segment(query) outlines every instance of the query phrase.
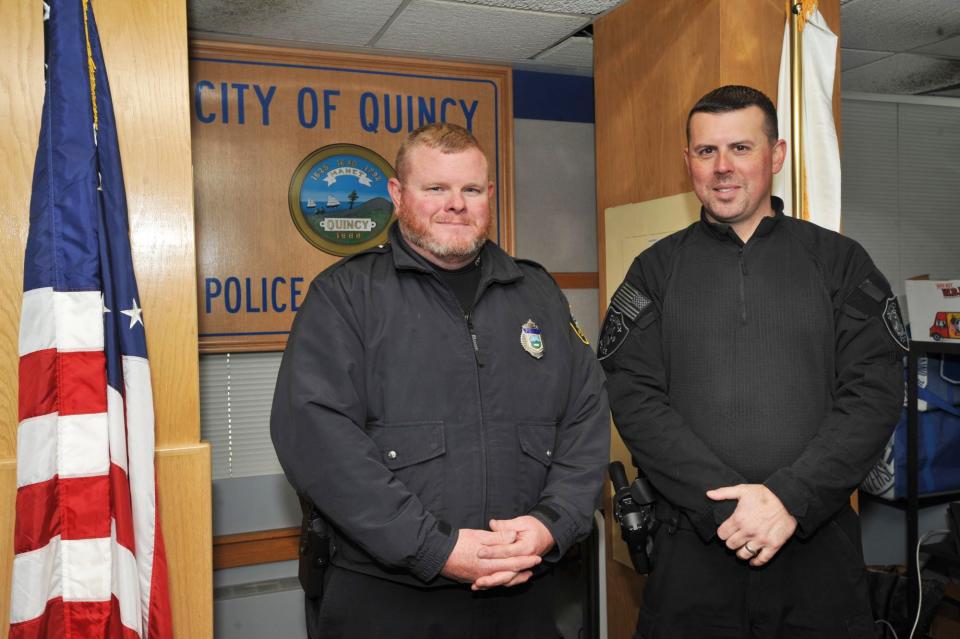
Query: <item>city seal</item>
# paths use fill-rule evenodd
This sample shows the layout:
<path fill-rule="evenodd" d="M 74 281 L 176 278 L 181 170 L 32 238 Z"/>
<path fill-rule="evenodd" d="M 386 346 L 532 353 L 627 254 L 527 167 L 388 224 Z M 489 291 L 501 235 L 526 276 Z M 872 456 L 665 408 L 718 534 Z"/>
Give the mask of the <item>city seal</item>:
<path fill-rule="evenodd" d="M 292 177 L 288 192 L 289 211 L 294 224 L 300 233 L 310 244 L 323 251 L 338 256 L 350 255 L 384 243 L 394 216 L 394 208 L 387 189 L 387 181 L 396 175 L 393 167 L 374 151 L 361 146 L 346 143 L 325 146 L 309 154 L 298 166 Z"/>

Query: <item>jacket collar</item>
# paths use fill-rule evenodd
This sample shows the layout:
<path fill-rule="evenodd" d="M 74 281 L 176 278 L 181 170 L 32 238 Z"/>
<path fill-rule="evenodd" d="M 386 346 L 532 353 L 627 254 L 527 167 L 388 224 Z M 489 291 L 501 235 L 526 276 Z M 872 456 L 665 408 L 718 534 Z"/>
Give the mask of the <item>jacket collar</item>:
<path fill-rule="evenodd" d="M 784 206 L 783 202 L 779 197 L 771 196 L 771 205 L 775 215 L 764 217 L 759 223 L 751 238 L 764 236 L 769 234 L 773 231 L 784 216 L 783 210 Z M 743 244 L 739 237 L 729 224 L 711 221 L 706 215 L 704 207 L 700 209 L 700 220 L 703 227 L 708 230 L 709 234 L 719 239 L 730 239 L 739 244 Z"/>
<path fill-rule="evenodd" d="M 481 283 L 493 281 L 504 283 L 515 281 L 523 278 L 523 273 L 512 258 L 495 244 L 487 239 L 480 252 Z M 412 270 L 431 274 L 435 272 L 433 265 L 413 250 L 403 237 L 399 230 L 399 223 L 394 223 L 389 232 L 389 239 L 393 248 L 392 252 L 395 268 L 399 270 Z"/>

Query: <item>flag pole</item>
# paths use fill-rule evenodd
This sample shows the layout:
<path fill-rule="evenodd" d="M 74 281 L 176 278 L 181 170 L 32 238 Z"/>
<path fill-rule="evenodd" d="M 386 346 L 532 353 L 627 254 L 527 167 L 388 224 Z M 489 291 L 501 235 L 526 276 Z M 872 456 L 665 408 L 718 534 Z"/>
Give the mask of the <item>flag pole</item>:
<path fill-rule="evenodd" d="M 789 7 L 791 59 L 791 138 L 789 142 L 791 153 L 791 172 L 792 216 L 799 219 L 803 219 L 803 212 L 805 207 L 803 181 L 803 157 L 802 150 L 803 146 L 802 111 L 803 107 L 802 46 L 801 15 L 803 5 L 801 0 L 790 0 Z"/>

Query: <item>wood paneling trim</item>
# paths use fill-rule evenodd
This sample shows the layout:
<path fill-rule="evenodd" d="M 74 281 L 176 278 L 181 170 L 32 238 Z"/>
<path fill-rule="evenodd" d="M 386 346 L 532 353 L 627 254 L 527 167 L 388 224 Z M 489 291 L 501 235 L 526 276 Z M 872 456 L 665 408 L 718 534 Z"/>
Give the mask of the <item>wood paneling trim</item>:
<path fill-rule="evenodd" d="M 599 285 L 599 274 L 596 272 L 553 272 L 551 274 L 561 288 L 566 289 L 597 289 Z"/>
<path fill-rule="evenodd" d="M 4 549 L 0 554 L 0 637 L 7 637 L 9 630 L 9 619 L 13 556 L 14 518 L 17 487 L 16 482 L 16 461 L 12 459 L 0 459 L 0 523 L 0 549 Z"/>
<path fill-rule="evenodd" d="M 214 570 L 296 559 L 298 555 L 299 534 L 300 529 L 296 527 L 218 536 L 213 539 L 213 566 Z"/>
<path fill-rule="evenodd" d="M 190 43 L 190 57 L 212 56 L 219 59 L 248 61 L 253 57 L 265 59 L 282 58 L 285 63 L 299 63 L 311 65 L 341 63 L 347 60 L 352 68 L 374 70 L 382 70 L 385 64 L 401 65 L 406 69 L 434 74 L 441 70 L 447 73 L 469 73 L 480 68 L 502 75 L 504 82 L 513 77 L 508 66 L 436 60 L 422 57 L 392 56 L 311 49 L 204 39 L 192 39 Z"/>
<path fill-rule="evenodd" d="M 159 508 L 169 568 L 169 587 L 175 637 L 213 638 L 212 528 L 211 477 L 211 451 L 206 441 L 195 444 L 177 447 L 157 447 L 156 462 Z"/>
<path fill-rule="evenodd" d="M 279 352 L 285 349 L 288 337 L 288 333 L 277 335 L 271 335 L 265 336 L 261 339 L 252 339 L 247 336 L 235 337 L 224 337 L 204 338 L 199 344 L 199 353 L 204 354 L 238 353 L 247 352 Z"/>

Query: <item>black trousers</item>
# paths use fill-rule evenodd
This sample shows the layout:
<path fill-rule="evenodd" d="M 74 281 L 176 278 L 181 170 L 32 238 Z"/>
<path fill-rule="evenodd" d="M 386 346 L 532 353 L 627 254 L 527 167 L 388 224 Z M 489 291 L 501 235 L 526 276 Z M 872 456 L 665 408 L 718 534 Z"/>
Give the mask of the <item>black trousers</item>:
<path fill-rule="evenodd" d="M 549 571 L 520 586 L 472 592 L 468 585 L 433 588 L 421 588 L 393 582 L 337 567 L 332 565 L 325 576 L 324 596 L 319 600 L 306 599 L 306 620 L 309 639 L 474 639 L 555 639 L 559 636 L 554 619 L 553 602 L 553 578 Z"/>
<path fill-rule="evenodd" d="M 683 518 L 680 528 L 671 533 L 663 526 L 658 532 L 655 547 L 655 570 L 648 579 L 635 637 L 645 639 L 865 639 L 879 636 L 880 627 L 873 622 L 866 572 L 862 557 L 858 516 L 848 506 L 807 540 L 792 538 L 764 567 L 754 568 L 738 558 L 717 538 L 705 544 Z"/>

